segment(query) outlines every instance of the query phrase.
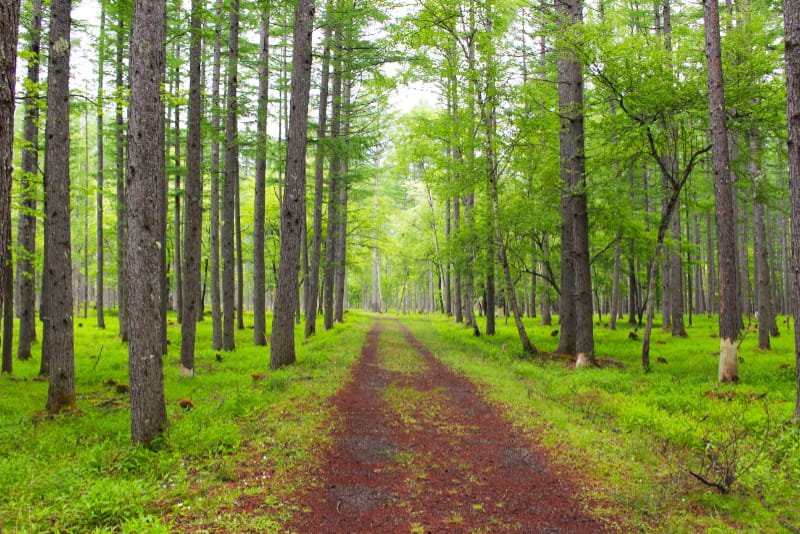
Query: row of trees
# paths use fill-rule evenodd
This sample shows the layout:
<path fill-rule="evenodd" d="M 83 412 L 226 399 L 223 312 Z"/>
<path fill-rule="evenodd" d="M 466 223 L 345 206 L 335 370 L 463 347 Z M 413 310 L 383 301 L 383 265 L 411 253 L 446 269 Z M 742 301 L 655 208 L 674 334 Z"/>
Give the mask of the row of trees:
<path fill-rule="evenodd" d="M 30 358 L 35 334 L 37 283 L 43 331 L 41 373 L 51 378 L 47 407 L 54 413 L 75 405 L 72 321 L 76 300 L 93 303 L 101 328 L 109 301 L 116 301 L 122 338 L 129 341 L 133 440 L 154 443 L 167 426 L 163 382 L 167 308 L 174 307 L 182 326 L 181 374 L 194 375 L 195 323 L 210 304 L 214 349 L 234 350 L 234 329 L 244 327 L 243 310 L 253 308 L 254 344 L 267 345 L 266 304 L 274 306 L 269 363 L 273 369 L 294 362 L 294 324 L 304 318 L 305 336 L 314 335 L 319 310 L 326 329 L 342 319 L 348 300 L 381 311 L 389 305 L 451 314 L 478 334 L 494 335 L 497 309 L 514 318 L 523 351 L 537 353 L 526 332 L 523 315 L 559 316 L 559 352 L 573 354 L 580 366 L 594 363 L 594 313 L 612 329 L 625 311 L 631 323 L 644 324 L 642 364 L 649 368 L 649 340 L 659 302 L 664 326 L 683 337 L 693 313 L 720 313 L 720 381 L 738 381 L 736 349 L 745 318 L 757 317 L 762 349 L 777 332 L 776 314 L 797 305 L 788 228 L 798 217 L 789 215 L 787 189 L 794 193 L 791 132 L 787 183 L 783 117 L 791 68 L 790 14 L 786 12 L 786 63 L 774 45 L 781 38 L 780 15 L 770 4 L 732 3 L 719 12 L 714 0 L 698 6 L 661 2 L 649 7 L 602 2 L 589 9 L 577 0 L 553 4 L 436 0 L 402 9 L 354 0 L 329 0 L 316 18 L 314 2 L 218 3 L 211 9 L 195 0 L 187 15 L 179 2 L 99 2 L 94 36 L 95 86 L 81 95 L 70 89 L 70 2 L 32 0 L 23 6 L 21 59 L 27 66 L 18 122 L 14 123 L 14 61 L 3 63 L 2 112 L 2 204 L 4 329 L 3 370 L 11 373 L 12 295 L 16 286 L 19 358 Z M 440 106 L 412 110 L 387 129 L 385 95 L 393 83 L 418 80 L 433 88 Z M 19 2 L 3 0 L 3 46 L 3 58 L 16 56 Z M 40 141 L 40 65 L 47 65 L 45 133 Z M 381 65 L 399 61 L 405 66 L 394 79 L 387 79 Z M 19 132 L 18 172 L 12 173 L 12 131 Z M 82 192 L 82 204 L 73 211 L 70 190 Z M 89 242 L 90 215 L 94 215 L 95 244 Z M 39 52 L 47 25 L 47 53 Z M 43 143 L 44 173 L 37 157 Z M 13 282 L 11 252 L 18 268 Z"/>

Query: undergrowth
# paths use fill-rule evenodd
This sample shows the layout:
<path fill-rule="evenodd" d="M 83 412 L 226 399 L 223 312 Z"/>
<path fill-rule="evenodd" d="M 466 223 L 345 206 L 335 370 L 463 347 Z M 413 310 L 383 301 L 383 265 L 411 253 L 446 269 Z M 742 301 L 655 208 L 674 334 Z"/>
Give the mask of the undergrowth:
<path fill-rule="evenodd" d="M 236 332 L 236 352 L 211 351 L 211 320 L 198 323 L 195 378 L 179 378 L 179 327 L 170 316 L 168 353 L 165 357 L 165 389 L 170 429 L 164 446 L 158 453 L 130 445 L 130 414 L 127 390 L 127 347 L 117 336 L 116 315 L 106 313 L 107 329 L 95 329 L 93 318 L 77 318 L 75 344 L 78 411 L 53 417 L 44 412 L 48 383 L 37 379 L 40 345 L 34 345 L 34 358 L 25 362 L 15 360 L 14 376 L 0 376 L 0 532 L 94 532 L 151 533 L 183 531 L 182 524 L 195 523 L 194 531 L 213 531 L 213 521 L 225 518 L 233 529 L 239 520 L 226 506 L 242 495 L 255 494 L 272 485 L 271 477 L 283 477 L 277 490 L 262 498 L 263 506 L 258 517 L 245 519 L 250 525 L 258 523 L 260 532 L 280 532 L 280 521 L 287 518 L 286 497 L 305 481 L 300 474 L 286 476 L 298 467 L 310 465 L 327 434 L 319 431 L 330 417 L 323 401 L 341 385 L 372 321 L 363 315 L 349 312 L 346 324 L 318 334 L 306 343 L 297 337 L 298 364 L 270 373 L 268 348 L 252 346 L 252 328 Z M 247 481 L 234 491 L 225 485 L 233 481 Z M 242 465 L 250 465 L 251 472 L 242 472 Z"/>
<path fill-rule="evenodd" d="M 437 356 L 482 384 L 487 395 L 506 406 L 513 421 L 558 452 L 553 459 L 600 482 L 586 491 L 587 502 L 598 496 L 607 516 L 625 515 L 644 532 L 683 533 L 706 532 L 800 532 L 800 513 L 795 506 L 800 494 L 800 427 L 791 418 L 795 397 L 793 338 L 790 331 L 773 340 L 773 351 L 758 351 L 755 333 L 745 337 L 740 348 L 740 383 L 720 385 L 716 380 L 718 343 L 715 318 L 695 317 L 687 339 L 674 338 L 667 332 L 655 328 L 650 360 L 658 362 L 646 373 L 640 365 L 641 342 L 628 337 L 634 327 L 624 324 L 615 332 L 599 326 L 594 329 L 597 355 L 622 365 L 607 365 L 600 369 L 571 369 L 569 359 L 529 357 L 519 353 L 514 325 L 500 324 L 497 335 L 474 337 L 471 330 L 453 323 L 452 318 L 427 316 L 403 319 Z M 529 335 L 541 351 L 555 351 L 558 339 L 553 327 L 526 320 Z"/>

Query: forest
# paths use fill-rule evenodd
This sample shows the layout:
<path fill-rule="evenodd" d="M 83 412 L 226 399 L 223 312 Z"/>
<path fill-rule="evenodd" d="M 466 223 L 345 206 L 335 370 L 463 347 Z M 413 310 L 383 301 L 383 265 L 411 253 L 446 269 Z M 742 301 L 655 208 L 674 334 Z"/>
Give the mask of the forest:
<path fill-rule="evenodd" d="M 165 513 L 144 513 L 175 495 L 148 493 L 120 516 L 59 524 L 58 499 L 33 490 L 36 469 L 11 452 L 20 434 L 77 433 L 66 449 L 86 440 L 107 444 L 100 454 L 133 464 L 125 476 L 157 477 L 202 424 L 219 431 L 187 453 L 225 482 L 251 429 L 249 417 L 274 405 L 286 391 L 308 387 L 284 409 L 322 410 L 304 378 L 320 382 L 331 396 L 353 362 L 372 317 L 403 317 L 428 344 L 451 342 L 449 365 L 482 382 L 523 382 L 531 410 L 558 415 L 577 451 L 594 449 L 569 413 L 590 427 L 608 419 L 621 435 L 651 433 L 672 463 L 700 462 L 669 481 L 697 499 L 704 491 L 744 501 L 691 501 L 702 510 L 739 508 L 758 516 L 741 531 L 800 532 L 800 515 L 788 504 L 797 494 L 800 400 L 800 243 L 800 4 L 759 0 L 650 1 L 418 0 L 414 2 L 194 0 L 0 0 L 0 291 L 2 358 L 0 486 L 10 488 L 3 507 L 17 510 L 33 496 L 45 503 L 40 517 L 0 514 L 0 522 L 20 531 L 59 530 L 159 531 Z M 188 419 L 228 388 L 237 399 L 228 428 Z M 112 410 L 114 439 L 97 436 L 97 409 Z M 309 456 L 317 417 L 297 429 Z M 121 481 L 112 507 L 120 507 L 135 477 Z M 30 474 L 28 490 L 4 478 L 19 470 Z M 227 364 L 244 382 L 218 375 Z M 663 531 L 677 533 L 684 514 Z M 238 383 L 254 389 L 243 398 Z M 91 412 L 92 423 L 73 420 Z M 104 386 L 116 395 L 98 398 Z"/>

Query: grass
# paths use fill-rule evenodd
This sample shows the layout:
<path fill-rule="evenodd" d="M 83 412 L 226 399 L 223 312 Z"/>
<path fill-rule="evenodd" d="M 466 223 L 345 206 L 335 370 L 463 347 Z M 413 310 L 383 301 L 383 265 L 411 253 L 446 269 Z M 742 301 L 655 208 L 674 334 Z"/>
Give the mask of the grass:
<path fill-rule="evenodd" d="M 39 360 L 14 361 L 15 375 L 0 377 L 0 530 L 18 532 L 119 532 L 128 533 L 211 532 L 222 521 L 233 531 L 282 532 L 282 525 L 300 506 L 296 493 L 315 484 L 311 473 L 327 445 L 334 419 L 324 400 L 344 383 L 373 319 L 352 311 L 344 324 L 298 345 L 298 365 L 269 373 L 267 348 L 252 346 L 252 329 L 237 332 L 236 352 L 211 351 L 211 321 L 198 324 L 197 376 L 190 379 L 178 377 L 179 325 L 169 325 L 170 348 L 165 360 L 165 386 L 170 426 L 165 448 L 157 453 L 130 446 L 128 399 L 118 384 L 127 384 L 127 348 L 116 336 L 116 316 L 107 314 L 107 330 L 97 330 L 92 319 L 76 319 L 76 363 L 78 412 L 51 417 L 43 411 L 48 383 L 35 381 Z M 754 331 L 742 341 L 739 385 L 719 385 L 716 380 L 718 342 L 715 319 L 695 317 L 687 339 L 674 339 L 660 328 L 654 331 L 651 360 L 664 359 L 645 374 L 639 362 L 641 343 L 628 338 L 631 330 L 625 323 L 615 332 L 599 326 L 595 329 L 597 353 L 621 362 L 624 366 L 570 371 L 565 362 L 530 359 L 519 354 L 514 324 L 499 322 L 497 335 L 477 338 L 450 318 L 431 316 L 402 317 L 418 339 L 456 370 L 475 379 L 488 397 L 504 406 L 509 417 L 523 430 L 552 448 L 554 462 L 584 475 L 586 505 L 611 518 L 624 515 L 643 532 L 683 533 L 724 532 L 782 533 L 800 525 L 796 503 L 800 495 L 800 427 L 789 422 L 795 401 L 793 337 L 782 320 L 783 336 L 773 340 L 773 351 L 758 351 Z M 552 328 L 526 321 L 532 339 L 542 350 L 553 351 L 558 343 Z M 714 482 L 727 471 L 737 477 L 726 494 L 696 480 L 690 470 Z M 383 363 L 404 374 L 415 374 L 421 361 L 413 357 Z M 395 407 L 403 406 L 410 392 L 395 387 L 386 398 Z M 398 353 L 402 347 L 380 342 L 383 353 Z M 179 400 L 190 399 L 195 408 L 180 408 Z M 265 374 L 258 382 L 251 375 L 256 371 Z"/>
<path fill-rule="evenodd" d="M 127 393 L 127 346 L 117 338 L 116 315 L 106 314 L 107 330 L 95 329 L 93 319 L 76 319 L 75 341 L 77 412 L 51 417 L 44 410 L 48 383 L 37 381 L 39 344 L 34 346 L 35 358 L 26 362 L 14 361 L 14 375 L 0 377 L 0 532 L 158 532 L 181 531 L 180 524 L 193 523 L 195 531 L 213 531 L 213 522 L 223 520 L 234 530 L 243 525 L 261 532 L 280 532 L 280 522 L 292 512 L 288 496 L 308 481 L 307 470 L 328 438 L 320 430 L 330 423 L 331 416 L 324 402 L 342 384 L 372 322 L 368 317 L 350 312 L 346 324 L 319 334 L 304 344 L 298 336 L 298 364 L 270 373 L 268 348 L 252 346 L 252 328 L 236 332 L 236 352 L 211 351 L 211 320 L 199 322 L 196 359 L 197 377 L 179 378 L 179 327 L 171 316 L 169 328 L 170 347 L 165 359 L 165 387 L 170 427 L 165 449 L 155 453 L 130 445 L 129 412 Z M 230 503 L 250 497 L 259 500 L 258 514 L 242 518 Z M 181 408 L 180 399 L 189 399 L 194 408 Z M 256 382 L 251 374 L 264 372 L 264 378 Z"/>
<path fill-rule="evenodd" d="M 633 329 L 624 324 L 616 332 L 598 326 L 595 330 L 597 353 L 623 363 L 622 367 L 609 366 L 602 369 L 570 370 L 565 362 L 530 359 L 519 354 L 514 325 L 500 324 L 497 335 L 474 338 L 471 332 L 447 318 L 427 316 L 403 319 L 417 337 L 450 366 L 480 383 L 489 397 L 505 406 L 512 421 L 557 452 L 553 460 L 586 475 L 595 483 L 587 487 L 586 498 L 601 497 L 603 515 L 626 515 L 645 532 L 684 533 L 707 532 L 789 532 L 800 527 L 800 516 L 795 505 L 800 495 L 800 427 L 790 421 L 795 399 L 793 336 L 785 330 L 773 343 L 773 351 L 758 351 L 755 331 L 745 336 L 740 349 L 740 384 L 720 385 L 716 380 L 718 343 L 715 320 L 696 316 L 687 339 L 674 338 L 660 329 L 655 330 L 650 360 L 663 359 L 646 374 L 640 364 L 641 343 L 628 337 Z M 534 342 L 541 350 L 555 351 L 558 339 L 550 334 L 558 327 L 544 327 L 530 319 L 525 323 Z M 700 482 L 691 471 L 712 483 L 735 477 L 726 493 Z"/>

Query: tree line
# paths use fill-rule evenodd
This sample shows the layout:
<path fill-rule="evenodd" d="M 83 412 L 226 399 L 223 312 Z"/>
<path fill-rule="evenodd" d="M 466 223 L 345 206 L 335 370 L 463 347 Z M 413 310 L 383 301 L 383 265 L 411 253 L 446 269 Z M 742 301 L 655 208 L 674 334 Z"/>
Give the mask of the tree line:
<path fill-rule="evenodd" d="M 343 320 L 347 305 L 447 313 L 479 335 L 494 335 L 498 310 L 514 320 L 523 352 L 537 354 L 522 317 L 539 315 L 546 325 L 558 314 L 558 352 L 574 355 L 578 366 L 595 364 L 595 322 L 613 329 L 623 316 L 642 330 L 642 366 L 650 368 L 650 338 L 658 306 L 664 327 L 683 337 L 694 313 L 719 313 L 719 381 L 738 381 L 737 346 L 753 320 L 762 350 L 779 331 L 778 314 L 796 316 L 800 225 L 795 114 L 797 13 L 757 1 L 652 4 L 482 1 L 435 0 L 410 6 L 343 0 L 254 3 L 242 0 L 184 3 L 160 0 L 100 1 L 90 25 L 74 25 L 69 0 L 1 0 L 2 84 L 0 88 L 0 266 L 3 312 L 3 372 L 13 373 L 13 337 L 18 359 L 31 359 L 38 315 L 42 325 L 40 374 L 49 378 L 47 409 L 54 413 L 75 407 L 73 317 L 91 305 L 102 329 L 107 309 L 117 309 L 121 339 L 128 341 L 133 441 L 153 445 L 168 427 L 162 384 L 168 310 L 173 308 L 181 325 L 180 375 L 194 376 L 195 328 L 210 307 L 214 350 L 235 350 L 234 330 L 244 328 L 244 310 L 253 311 L 253 344 L 269 346 L 272 369 L 295 361 L 294 326 L 303 321 L 305 337 Z M 406 110 L 389 122 L 388 93 L 407 82 L 424 83 L 437 105 Z M 91 87 L 74 88 L 76 36 L 91 42 Z M 274 311 L 268 339 L 267 309 Z M 390 77 L 386 65 L 400 65 Z"/>

